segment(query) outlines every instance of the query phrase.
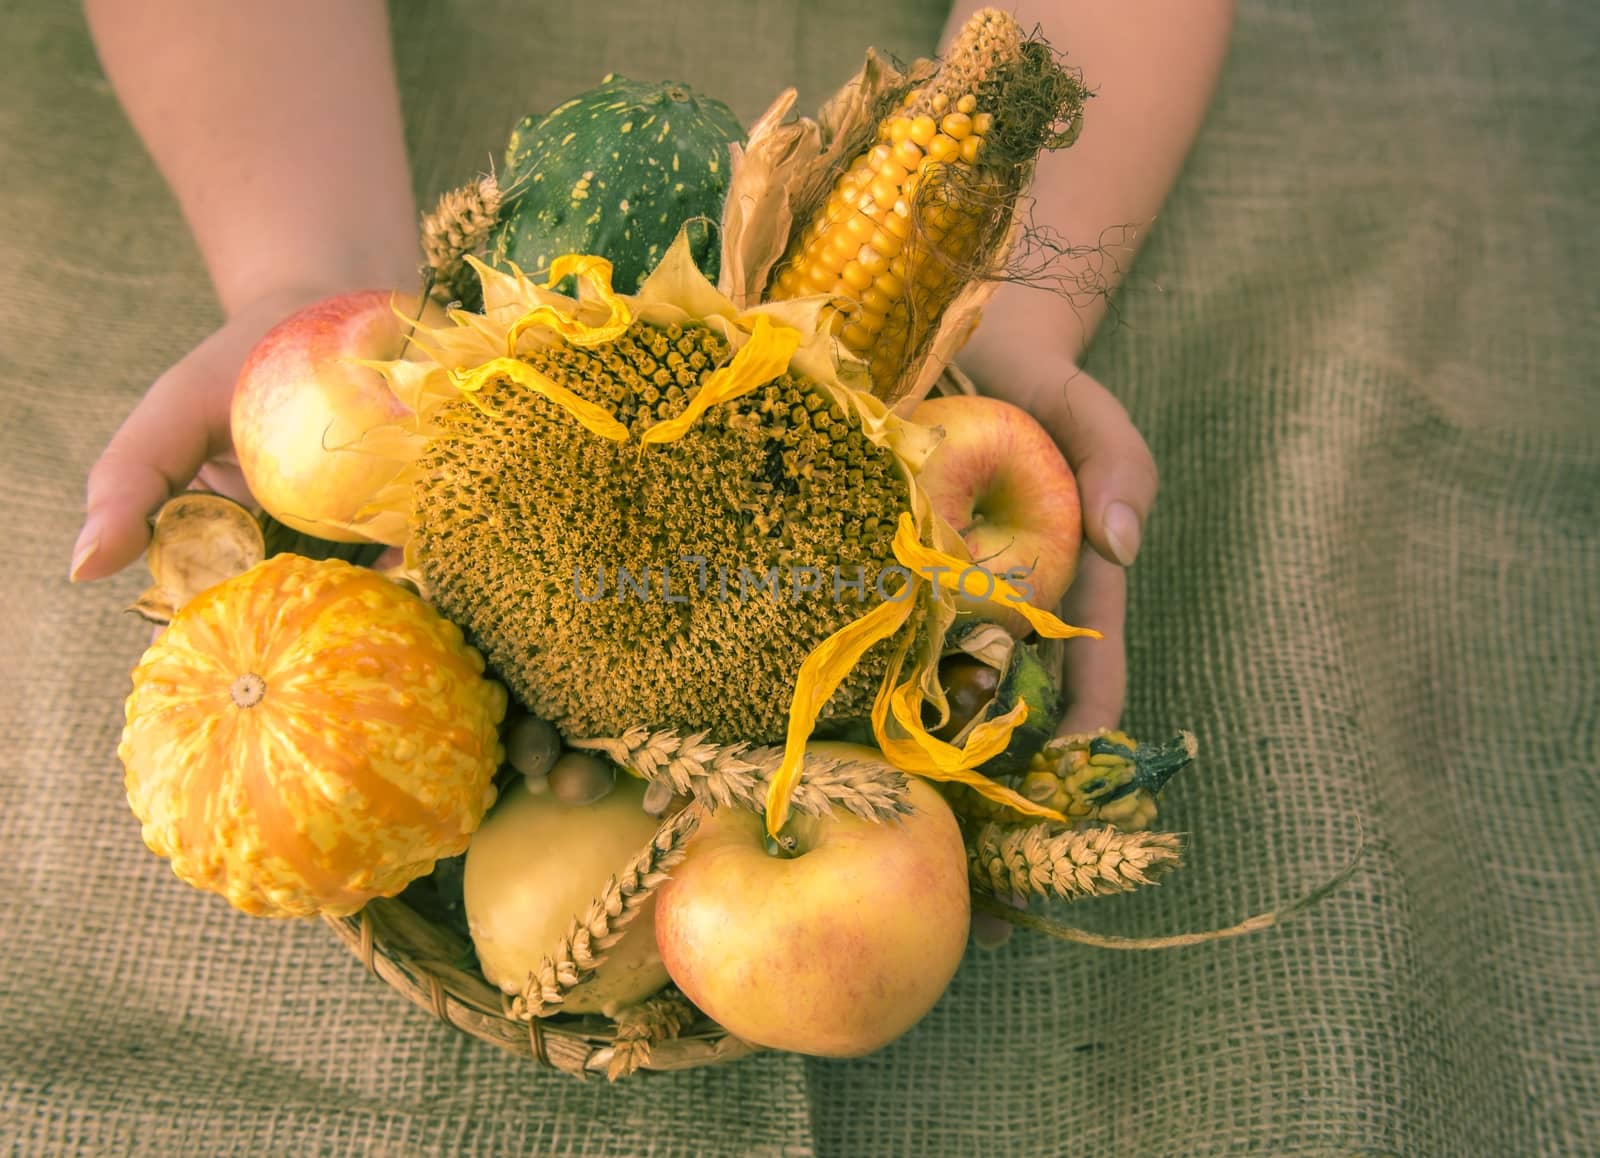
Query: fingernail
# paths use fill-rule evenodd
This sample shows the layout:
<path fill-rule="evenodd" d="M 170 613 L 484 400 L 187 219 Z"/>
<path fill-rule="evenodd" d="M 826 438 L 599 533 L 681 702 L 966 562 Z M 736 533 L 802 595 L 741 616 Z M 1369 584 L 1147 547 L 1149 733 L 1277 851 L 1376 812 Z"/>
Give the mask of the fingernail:
<path fill-rule="evenodd" d="M 101 536 L 98 526 L 91 520 L 82 529 L 75 545 L 69 572 L 69 580 L 77 583 L 81 569 L 97 554 L 101 544 Z"/>
<path fill-rule="evenodd" d="M 1102 521 L 1104 536 L 1116 562 L 1125 567 L 1132 564 L 1139 550 L 1141 537 L 1141 527 L 1138 517 L 1131 507 L 1120 501 L 1114 501 L 1106 508 Z"/>

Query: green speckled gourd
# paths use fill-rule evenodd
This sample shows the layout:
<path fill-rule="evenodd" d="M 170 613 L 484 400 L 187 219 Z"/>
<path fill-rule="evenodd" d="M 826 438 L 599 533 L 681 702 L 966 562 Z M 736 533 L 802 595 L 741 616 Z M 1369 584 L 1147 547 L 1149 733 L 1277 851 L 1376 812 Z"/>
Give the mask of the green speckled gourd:
<path fill-rule="evenodd" d="M 553 259 L 567 253 L 597 253 L 613 262 L 613 283 L 619 292 L 632 293 L 663 255 L 685 222 L 702 217 L 719 224 L 729 179 L 729 142 L 743 141 L 742 127 L 728 106 L 679 83 L 638 83 L 612 74 L 597 87 L 560 105 L 546 116 L 524 118 L 510 136 L 503 184 L 509 198 L 491 242 L 490 261 L 503 269 L 513 262 L 531 277 L 542 278 Z M 713 282 L 717 278 L 721 255 L 715 229 L 707 225 L 690 230 L 697 263 Z"/>

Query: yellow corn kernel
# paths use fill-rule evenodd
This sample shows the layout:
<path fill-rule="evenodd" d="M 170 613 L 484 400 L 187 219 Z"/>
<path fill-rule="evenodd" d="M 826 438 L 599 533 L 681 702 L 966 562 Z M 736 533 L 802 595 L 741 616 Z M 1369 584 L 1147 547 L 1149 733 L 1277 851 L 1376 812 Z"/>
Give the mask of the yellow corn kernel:
<path fill-rule="evenodd" d="M 897 274 L 894 270 L 895 263 L 900 261 L 902 272 L 904 268 L 902 259 L 896 258 L 890 264 L 890 269 L 872 280 L 871 284 L 892 300 L 897 300 L 904 295 L 906 288 L 906 283 L 903 272 Z"/>
<path fill-rule="evenodd" d="M 981 135 L 987 134 L 992 129 L 993 121 L 992 114 L 986 112 L 973 115 L 973 132 Z"/>
<path fill-rule="evenodd" d="M 894 146 L 892 157 L 905 170 L 915 169 L 921 162 L 923 158 L 923 150 L 913 141 L 907 139 Z"/>
<path fill-rule="evenodd" d="M 918 145 L 926 148 L 937 134 L 937 124 L 931 116 L 921 115 L 913 119 L 910 130 L 910 139 Z"/>
<path fill-rule="evenodd" d="M 806 270 L 803 279 L 804 284 L 810 292 L 821 293 L 829 292 L 833 289 L 836 279 L 835 273 L 832 269 L 817 265 Z"/>
<path fill-rule="evenodd" d="M 872 344 L 872 335 L 865 330 L 859 322 L 853 322 L 844 326 L 839 333 L 840 340 L 849 348 L 858 352 L 865 350 Z"/>
<path fill-rule="evenodd" d="M 900 197 L 900 187 L 879 177 L 874 180 L 869 189 L 873 200 L 880 209 L 889 210 Z"/>
<path fill-rule="evenodd" d="M 871 313 L 887 314 L 894 304 L 890 297 L 877 287 L 876 283 L 863 291 L 860 298 L 860 303 L 864 311 Z"/>
<path fill-rule="evenodd" d="M 957 112 L 945 115 L 940 122 L 941 131 L 948 136 L 959 141 L 971 135 L 973 128 L 973 122 L 971 117 L 963 113 Z"/>
<path fill-rule="evenodd" d="M 911 229 L 909 207 L 900 199 L 889 213 L 885 215 L 882 221 L 882 229 L 902 242 L 909 237 Z"/>
<path fill-rule="evenodd" d="M 971 135 L 960 141 L 960 159 L 967 164 L 976 164 L 983 138 L 977 135 Z"/>
<path fill-rule="evenodd" d="M 932 108 L 937 112 L 941 112 L 948 107 L 949 102 L 949 98 L 946 94 L 941 92 L 934 95 L 931 101 Z"/>
<path fill-rule="evenodd" d="M 860 317 L 857 321 L 857 325 L 868 335 L 875 337 L 882 331 L 887 321 L 887 311 L 881 312 L 864 309 Z"/>
<path fill-rule="evenodd" d="M 866 239 L 866 243 L 883 254 L 886 260 L 897 256 L 903 246 L 903 238 L 880 225 L 872 231 L 871 235 Z M 890 219 L 898 219 L 892 212 L 885 217 L 885 223 Z"/>
<path fill-rule="evenodd" d="M 956 103 L 956 108 L 958 112 L 970 115 L 977 109 L 977 100 L 975 95 L 969 93 L 961 96 Z"/>
<path fill-rule="evenodd" d="M 839 275 L 839 280 L 843 282 L 852 290 L 858 293 L 872 285 L 874 280 L 863 268 L 860 262 L 856 260 L 850 260 L 844 267 Z"/>
<path fill-rule="evenodd" d="M 839 228 L 830 234 L 827 242 L 820 252 L 820 265 L 836 275 L 843 267 L 846 262 L 855 256 L 860 247 L 860 241 L 851 235 L 847 229 Z"/>
<path fill-rule="evenodd" d="M 850 237 L 858 244 L 868 241 L 876 229 L 874 215 L 858 212 L 850 217 L 845 223 L 845 229 Z"/>
<path fill-rule="evenodd" d="M 909 140 L 911 129 L 911 118 L 904 116 L 897 116 L 889 122 L 888 139 L 891 146 L 896 146 Z"/>
<path fill-rule="evenodd" d="M 889 259 L 870 245 L 862 245 L 856 260 L 860 267 L 868 275 L 868 284 L 858 287 L 863 291 L 871 286 L 873 279 L 887 272 Z"/>
<path fill-rule="evenodd" d="M 948 135 L 940 134 L 929 143 L 926 152 L 929 161 L 940 164 L 948 163 L 960 156 L 960 142 Z"/>

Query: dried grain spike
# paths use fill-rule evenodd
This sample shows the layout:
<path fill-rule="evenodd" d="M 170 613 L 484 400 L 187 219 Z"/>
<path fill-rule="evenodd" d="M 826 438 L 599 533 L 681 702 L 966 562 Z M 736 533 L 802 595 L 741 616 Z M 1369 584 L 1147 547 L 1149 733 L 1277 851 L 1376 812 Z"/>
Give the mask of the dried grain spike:
<path fill-rule="evenodd" d="M 1064 830 L 1050 825 L 1010 826 L 989 822 L 968 836 L 969 873 L 975 887 L 998 896 L 1055 896 L 1069 899 L 1120 894 L 1154 882 L 1180 864 L 1181 840 L 1177 834 L 1160 832 L 1124 832 L 1106 825 Z"/>
<path fill-rule="evenodd" d="M 613 877 L 584 914 L 575 919 L 560 943 L 529 978 L 522 994 L 512 1001 L 512 1015 L 523 1020 L 558 1013 L 568 993 L 594 974 L 604 961 L 606 953 L 619 941 L 655 891 L 667 878 L 669 870 L 683 858 L 685 845 L 705 813 L 693 804 L 662 824 L 651 842 L 628 865 L 619 876 Z"/>
<path fill-rule="evenodd" d="M 617 1026 L 612 1056 L 607 1068 L 607 1079 L 614 1082 L 648 1065 L 653 1045 L 676 1037 L 694 1020 L 694 1009 L 681 993 L 670 989 L 620 1011 L 615 1019 Z"/>
<path fill-rule="evenodd" d="M 464 260 L 467 255 L 480 255 L 497 222 L 503 201 L 502 192 L 494 175 L 489 173 L 471 183 L 443 194 L 433 211 L 423 216 L 422 239 L 426 264 L 433 273 L 433 296 L 445 304 L 456 300 L 469 308 L 475 308 L 481 288 L 475 274 Z"/>
<path fill-rule="evenodd" d="M 640 725 L 617 737 L 567 740 L 570 747 L 600 751 L 622 767 L 648 781 L 669 784 L 674 793 L 693 797 L 712 808 L 734 805 L 758 812 L 764 808 L 768 781 L 782 761 L 782 749 L 774 746 L 752 747 L 743 743 L 723 745 L 707 742 L 704 732 L 681 738 L 671 730 L 652 731 Z M 812 754 L 808 757 L 790 806 L 801 813 L 817 815 L 837 806 L 868 821 L 886 821 L 910 810 L 905 776 L 886 766 Z"/>

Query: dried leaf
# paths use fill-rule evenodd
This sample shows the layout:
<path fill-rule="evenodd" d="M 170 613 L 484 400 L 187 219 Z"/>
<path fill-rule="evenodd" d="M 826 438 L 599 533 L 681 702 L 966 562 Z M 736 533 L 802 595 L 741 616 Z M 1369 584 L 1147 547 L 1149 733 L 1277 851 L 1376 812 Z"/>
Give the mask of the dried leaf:
<path fill-rule="evenodd" d="M 154 623 L 166 623 L 190 599 L 205 590 L 250 569 L 265 558 L 265 543 L 260 522 L 247 508 L 221 495 L 192 490 L 167 501 L 156 515 L 145 561 L 155 582 L 129 609 Z"/>

